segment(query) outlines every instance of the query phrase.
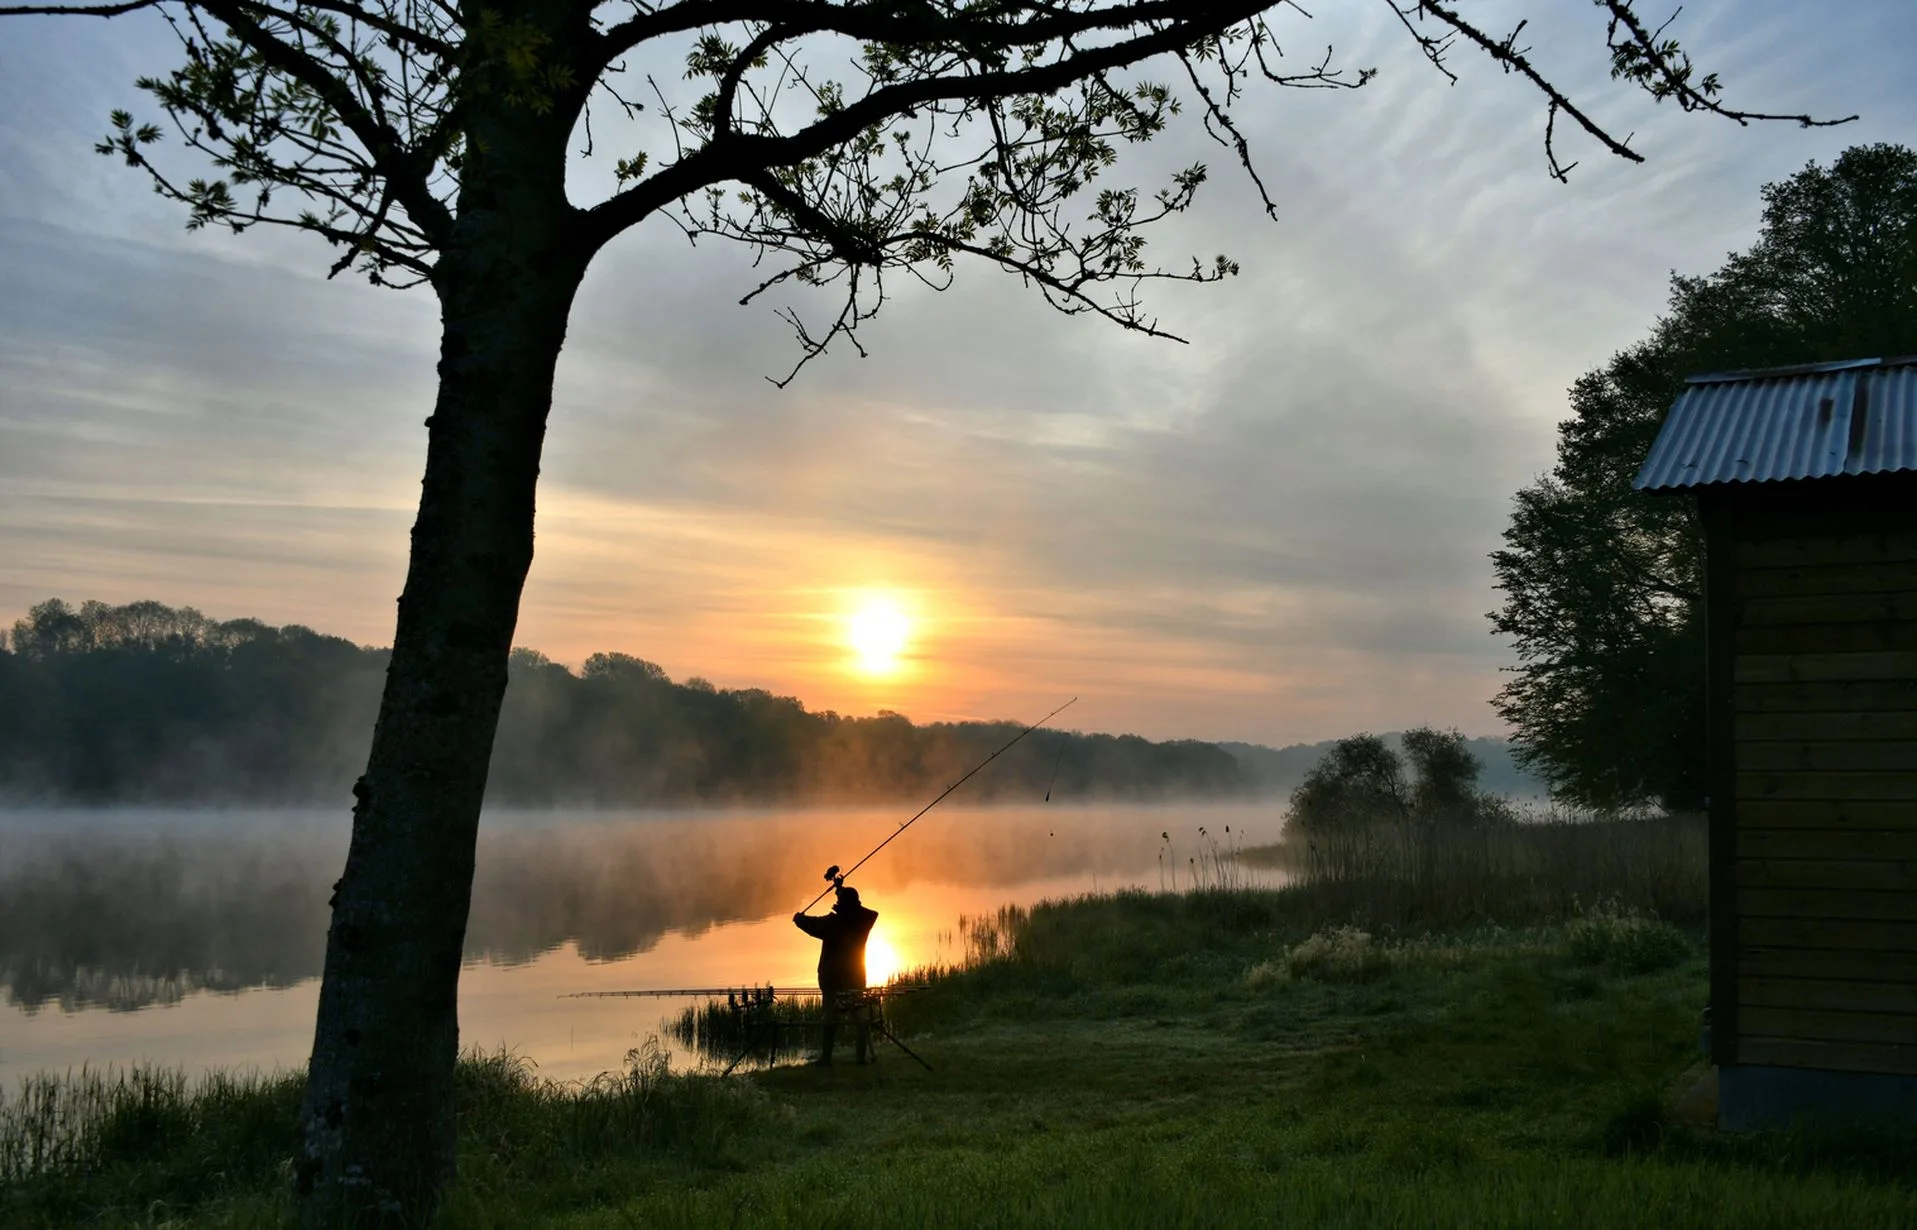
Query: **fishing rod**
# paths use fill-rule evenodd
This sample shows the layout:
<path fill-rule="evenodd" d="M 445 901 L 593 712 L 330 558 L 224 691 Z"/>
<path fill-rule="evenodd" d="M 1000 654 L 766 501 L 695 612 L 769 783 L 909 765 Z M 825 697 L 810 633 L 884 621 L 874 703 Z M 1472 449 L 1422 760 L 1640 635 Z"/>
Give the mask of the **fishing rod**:
<path fill-rule="evenodd" d="M 715 998 L 728 995 L 769 993 L 777 998 L 819 993 L 817 987 L 792 987 L 748 986 L 750 987 L 631 989 L 580 992 L 562 994 L 559 998 L 632 998 L 655 997 L 696 997 Z"/>
<path fill-rule="evenodd" d="M 825 877 L 829 883 L 801 912 L 807 912 L 855 871 L 945 798 L 997 758 L 1032 732 L 1045 725 L 1075 702 L 1077 698 L 1073 697 L 1034 724 L 1025 728 L 947 788 L 911 818 L 903 823 L 861 859 L 842 873 L 836 864 L 826 872 Z"/>
<path fill-rule="evenodd" d="M 1061 733 L 1058 753 L 1055 759 L 1054 767 L 1050 776 L 1044 798 L 1044 802 L 1049 803 L 1064 753 L 1069 742 L 1069 735 Z"/>
<path fill-rule="evenodd" d="M 808 911 L 851 874 L 950 794 L 1025 737 L 1048 723 L 1077 700 L 1073 697 L 1034 724 L 1025 728 L 975 766 L 889 835 L 849 869 L 842 873 L 836 864 L 827 871 L 828 886 L 804 908 Z M 813 987 L 722 988 L 684 988 L 595 991 L 561 994 L 560 998 L 716 997 L 723 995 L 769 993 L 773 996 L 808 996 L 820 993 Z M 925 988 L 925 984 L 903 984 L 869 989 L 866 994 L 886 996 Z"/>
<path fill-rule="evenodd" d="M 691 997 L 716 998 L 721 996 L 770 994 L 774 998 L 815 997 L 821 995 L 820 988 L 813 986 L 779 987 L 767 986 L 605 990 L 561 994 L 558 998 L 606 998 Z M 929 984 L 897 984 L 865 989 L 864 993 L 885 996 L 926 989 Z"/>

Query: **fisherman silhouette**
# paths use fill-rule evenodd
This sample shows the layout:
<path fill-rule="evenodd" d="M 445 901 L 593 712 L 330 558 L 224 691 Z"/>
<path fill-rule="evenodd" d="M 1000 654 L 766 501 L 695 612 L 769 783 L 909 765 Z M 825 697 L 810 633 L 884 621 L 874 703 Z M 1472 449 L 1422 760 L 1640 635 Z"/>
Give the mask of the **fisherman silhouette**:
<path fill-rule="evenodd" d="M 835 882 L 835 904 L 830 913 L 819 917 L 795 912 L 793 922 L 800 929 L 823 943 L 817 971 L 824 1009 L 824 1026 L 821 1053 L 811 1062 L 830 1065 L 839 1023 L 849 1014 L 856 1028 L 857 1061 L 864 1065 L 872 1055 L 871 1025 L 861 1008 L 859 993 L 866 988 L 865 945 L 879 914 L 861 904 L 857 889 Z"/>

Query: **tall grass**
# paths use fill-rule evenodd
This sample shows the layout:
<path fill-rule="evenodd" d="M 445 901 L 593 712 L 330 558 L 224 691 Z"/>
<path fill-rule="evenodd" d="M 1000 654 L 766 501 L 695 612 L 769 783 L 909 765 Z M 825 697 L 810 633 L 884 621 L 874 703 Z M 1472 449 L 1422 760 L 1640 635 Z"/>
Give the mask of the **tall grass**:
<path fill-rule="evenodd" d="M 1455 925 L 1492 921 L 1509 925 L 1566 920 L 1597 910 L 1652 916 L 1683 925 L 1702 924 L 1708 900 L 1707 826 L 1700 814 L 1593 815 L 1551 810 L 1512 822 L 1453 827 L 1389 820 L 1358 824 L 1333 832 L 1290 836 L 1282 844 L 1245 851 L 1246 861 L 1292 870 L 1294 892 L 1321 922 L 1380 926 Z"/>
<path fill-rule="evenodd" d="M 133 1220 L 145 1224 L 169 1224 L 186 1211 L 222 1205 L 242 1221 L 277 1221 L 290 1193 L 290 1172 L 303 1079 L 298 1074 L 216 1073 L 192 1080 L 178 1070 L 144 1067 L 92 1069 L 26 1077 L 12 1094 L 0 1093 L 0 1224 L 25 1227 Z"/>
<path fill-rule="evenodd" d="M 137 1067 L 38 1075 L 23 1081 L 16 1095 L 0 1099 L 0 1224 L 53 1226 L 102 1221 L 156 1223 L 224 1205 L 227 1220 L 277 1225 L 291 1213 L 291 1161 L 297 1148 L 297 1110 L 305 1080 L 300 1073 L 210 1075 L 191 1080 L 178 1070 Z M 474 1211 L 505 1207 L 535 1187 L 544 1201 L 561 1205 L 588 1203 L 611 1168 L 628 1170 L 671 1158 L 701 1166 L 722 1163 L 767 1120 L 772 1108 L 763 1091 L 751 1083 L 671 1070 L 665 1050 L 654 1040 L 628 1053 L 624 1069 L 583 1082 L 546 1080 L 527 1059 L 504 1052 L 467 1054 L 457 1067 L 461 1180 L 456 1200 L 467 1202 L 464 1221 L 510 1224 Z"/>
<path fill-rule="evenodd" d="M 1146 987 L 1170 1004 L 1194 987 L 1235 978 L 1243 966 L 1238 949 L 1247 943 L 1311 929 L 1297 909 L 1301 900 L 1289 889 L 1196 890 L 1177 893 L 1124 890 L 1026 906 L 1006 906 L 990 913 L 960 919 L 963 954 L 952 970 L 927 972 L 934 987 L 928 997 L 907 997 L 894 1006 L 908 1028 L 966 1006 L 948 995 L 941 979 L 959 976 L 953 983 L 1014 1015 L 1027 1011 L 1031 1003 L 1098 989 Z"/>
<path fill-rule="evenodd" d="M 558 1081 L 541 1077 L 532 1062 L 506 1052 L 467 1055 L 457 1071 L 460 1121 L 485 1134 L 463 1141 L 462 1162 L 479 1146 L 494 1164 L 547 1172 L 561 1159 L 573 1162 L 637 1150 L 715 1155 L 721 1142 L 753 1126 L 766 1104 L 763 1093 L 750 1082 L 722 1080 L 710 1074 L 673 1072 L 666 1049 L 653 1039 L 627 1053 L 623 1071 L 603 1073 L 587 1081 Z"/>
<path fill-rule="evenodd" d="M 51 1175 L 100 1174 L 127 1162 L 145 1164 L 161 1154 L 170 1160 L 169 1170 L 181 1177 L 212 1164 L 236 1175 L 272 1174 L 292 1154 L 295 1117 L 304 1079 L 296 1074 L 211 1073 L 194 1081 L 178 1070 L 138 1066 L 37 1074 L 23 1079 L 15 1095 L 0 1095 L 0 1188 Z"/>

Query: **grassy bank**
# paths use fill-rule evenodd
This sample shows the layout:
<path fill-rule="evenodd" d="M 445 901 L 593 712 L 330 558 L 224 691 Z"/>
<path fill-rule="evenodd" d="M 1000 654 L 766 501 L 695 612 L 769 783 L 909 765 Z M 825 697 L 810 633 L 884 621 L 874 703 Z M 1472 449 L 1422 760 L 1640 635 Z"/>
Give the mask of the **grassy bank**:
<path fill-rule="evenodd" d="M 585 1086 L 557 1086 L 505 1058 L 475 1059 L 462 1068 L 462 1177 L 441 1219 L 446 1226 L 1296 1226 L 1887 1227 L 1917 1224 L 1911 1137 L 1796 1135 L 1731 1138 L 1674 1124 L 1666 1110 L 1674 1083 L 1696 1063 L 1705 974 L 1700 934 L 1626 909 L 1543 910 L 1516 923 L 1352 924 L 1308 884 L 1284 890 L 1111 895 L 1004 912 L 966 925 L 974 960 L 895 1004 L 892 1017 L 934 1072 L 887 1048 L 876 1067 L 784 1068 L 732 1080 L 666 1071 L 657 1054 L 636 1054 L 626 1073 Z M 9 1224 L 283 1225 L 294 1081 L 225 1081 L 199 1085 L 151 1077 L 49 1083 L 0 1112 L 0 1221 Z"/>

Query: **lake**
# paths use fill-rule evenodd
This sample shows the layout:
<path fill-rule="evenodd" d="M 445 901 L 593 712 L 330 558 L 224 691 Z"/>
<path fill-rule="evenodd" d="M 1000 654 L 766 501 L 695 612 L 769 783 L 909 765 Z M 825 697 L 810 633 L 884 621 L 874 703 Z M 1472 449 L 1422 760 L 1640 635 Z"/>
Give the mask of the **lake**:
<path fill-rule="evenodd" d="M 32 1072 L 150 1061 L 190 1070 L 299 1067 L 310 1049 L 331 886 L 342 869 L 350 820 L 343 810 L 0 810 L 0 1091 Z M 462 1045 L 514 1050 L 551 1078 L 581 1079 L 622 1066 L 624 1056 L 697 999 L 565 998 L 580 991 L 813 984 L 818 945 L 789 921 L 823 887 L 826 866 L 852 864 L 913 814 L 912 807 L 861 810 L 487 811 L 483 821 L 460 993 Z M 1245 805 L 938 807 L 850 879 L 880 916 L 867 952 L 870 979 L 962 957 L 958 919 L 1052 898 L 1120 888 L 1181 889 L 1220 851 L 1277 840 L 1282 803 Z M 675 1049 L 675 1066 L 697 1058 Z"/>

